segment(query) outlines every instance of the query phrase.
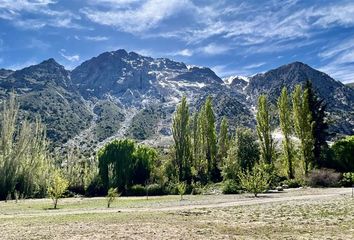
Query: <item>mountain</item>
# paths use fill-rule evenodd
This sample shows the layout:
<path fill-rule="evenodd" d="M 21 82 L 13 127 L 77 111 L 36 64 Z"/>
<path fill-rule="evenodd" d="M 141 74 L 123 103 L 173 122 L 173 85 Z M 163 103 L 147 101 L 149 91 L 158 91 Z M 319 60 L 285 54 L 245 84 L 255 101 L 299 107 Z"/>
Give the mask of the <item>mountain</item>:
<path fill-rule="evenodd" d="M 200 108 L 208 95 L 212 95 L 218 125 L 222 116 L 227 116 L 232 128 L 242 125 L 255 128 L 255 114 L 257 97 L 263 93 L 267 93 L 274 104 L 283 86 L 293 89 L 296 84 L 301 84 L 310 79 L 318 92 L 328 105 L 328 117 L 331 123 L 331 132 L 338 134 L 354 134 L 354 90 L 333 79 L 328 75 L 299 62 L 288 64 L 261 74 L 250 77 L 233 76 L 225 79 L 219 78 L 211 69 L 204 67 L 190 66 L 164 58 L 154 58 L 142 56 L 136 53 L 118 50 L 104 53 L 86 61 L 70 72 L 53 59 L 49 59 L 39 64 L 15 71 L 0 69 L 0 96 L 3 100 L 12 89 L 18 93 L 23 116 L 33 117 L 38 113 L 48 127 L 48 137 L 53 141 L 52 146 L 56 148 L 78 146 L 89 154 L 95 151 L 106 142 L 115 138 L 130 137 L 152 145 L 166 147 L 171 143 L 171 125 L 173 113 L 182 96 L 186 95 L 192 112 Z"/>

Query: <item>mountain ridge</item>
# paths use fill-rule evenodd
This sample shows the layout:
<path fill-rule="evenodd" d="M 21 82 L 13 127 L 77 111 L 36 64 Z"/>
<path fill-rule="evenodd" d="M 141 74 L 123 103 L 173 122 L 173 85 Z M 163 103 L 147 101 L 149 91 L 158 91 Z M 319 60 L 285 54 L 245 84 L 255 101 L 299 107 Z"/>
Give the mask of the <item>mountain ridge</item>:
<path fill-rule="evenodd" d="M 67 146 L 83 146 L 87 149 L 92 150 L 102 145 L 105 141 L 114 137 L 131 137 L 149 144 L 160 146 L 168 144 L 171 140 L 171 117 L 177 104 L 184 94 L 188 97 L 191 107 L 191 111 L 198 109 L 208 95 L 212 95 L 217 121 L 224 115 L 228 117 L 232 128 L 242 125 L 254 128 L 255 124 L 256 99 L 259 95 L 265 93 L 269 95 L 270 100 L 274 103 L 279 95 L 282 87 L 287 86 L 290 90 L 296 85 L 310 79 L 321 97 L 325 99 L 328 104 L 328 111 L 331 124 L 331 132 L 341 135 L 354 134 L 354 90 L 335 80 L 328 75 L 313 68 L 303 62 L 293 62 L 250 77 L 236 76 L 222 79 L 209 68 L 205 67 L 189 66 L 181 62 L 176 62 L 166 58 L 155 58 L 143 56 L 133 52 L 128 52 L 123 49 L 110 52 L 105 52 L 84 62 L 70 71 L 51 58 L 34 65 L 16 71 L 0 69 L 0 97 L 5 98 L 8 92 L 14 89 L 19 95 L 21 103 L 21 109 L 29 115 L 40 114 L 48 126 L 50 139 L 56 143 L 54 147 Z"/>

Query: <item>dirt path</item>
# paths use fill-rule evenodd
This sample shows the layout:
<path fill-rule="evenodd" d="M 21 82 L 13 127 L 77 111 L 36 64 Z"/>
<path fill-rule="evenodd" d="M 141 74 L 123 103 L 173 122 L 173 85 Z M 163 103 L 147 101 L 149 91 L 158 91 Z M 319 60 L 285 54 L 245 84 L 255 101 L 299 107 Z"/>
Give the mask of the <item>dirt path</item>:
<path fill-rule="evenodd" d="M 19 217 L 30 217 L 53 216 L 84 214 L 116 213 L 125 212 L 125 213 L 134 212 L 170 212 L 210 208 L 223 208 L 230 207 L 251 205 L 273 203 L 281 202 L 298 201 L 327 200 L 340 197 L 345 195 L 349 197 L 352 193 L 352 188 L 338 188 L 334 189 L 327 189 L 312 193 L 304 192 L 304 195 L 291 195 L 294 194 L 290 192 L 276 193 L 271 193 L 263 194 L 258 198 L 254 198 L 249 195 L 241 195 L 239 199 L 222 199 L 223 195 L 218 196 L 217 201 L 203 202 L 185 200 L 178 203 L 172 206 L 160 206 L 157 204 L 150 207 L 138 207 L 116 208 L 106 209 L 108 208 L 84 209 L 66 209 L 54 211 L 55 210 L 35 213 L 21 213 L 8 215 L 4 214 L 0 214 L 0 219 L 7 219 Z M 297 194 L 302 194 L 302 192 L 298 192 Z"/>

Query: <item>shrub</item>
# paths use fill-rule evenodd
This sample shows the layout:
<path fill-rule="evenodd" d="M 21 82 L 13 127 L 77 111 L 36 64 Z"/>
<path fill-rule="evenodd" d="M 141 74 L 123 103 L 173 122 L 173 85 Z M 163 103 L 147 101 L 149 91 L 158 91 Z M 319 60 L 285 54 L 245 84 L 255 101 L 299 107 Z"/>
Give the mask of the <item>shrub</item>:
<path fill-rule="evenodd" d="M 336 171 L 332 169 L 328 169 L 322 168 L 324 169 L 315 169 L 310 172 L 307 179 L 308 184 L 313 187 L 331 187 L 338 186 L 339 184 L 340 177 L 340 173 L 334 172 Z"/>
<path fill-rule="evenodd" d="M 251 172 L 248 169 L 245 173 L 241 172 L 239 177 L 242 188 L 243 188 L 247 191 L 253 193 L 256 198 L 259 193 L 265 192 L 264 191 L 269 187 L 270 177 L 270 176 L 267 170 L 268 170 L 268 166 L 265 164 L 256 164 L 253 168 Z"/>
<path fill-rule="evenodd" d="M 127 194 L 129 196 L 145 196 L 146 194 L 146 190 L 145 186 L 144 186 L 140 184 L 136 184 L 138 185 L 134 185 L 128 189 Z"/>
<path fill-rule="evenodd" d="M 148 194 L 149 196 L 153 196 L 164 195 L 165 194 L 164 190 L 162 186 L 158 184 L 152 184 L 148 185 Z"/>
<path fill-rule="evenodd" d="M 106 191 L 101 180 L 100 176 L 98 175 L 96 175 L 90 183 L 85 192 L 85 195 L 88 196 L 92 197 L 97 196 L 104 196 L 106 193 Z"/>
<path fill-rule="evenodd" d="M 342 178 L 340 182 L 342 184 L 340 185 L 346 187 L 350 187 L 354 186 L 354 172 L 347 172 L 349 173 L 344 173 Z"/>
<path fill-rule="evenodd" d="M 344 139 L 338 141 L 333 144 L 331 148 L 333 154 L 333 158 L 331 164 L 330 162 L 330 167 L 335 169 L 340 172 L 344 172 L 349 171 L 351 172 L 354 171 L 354 136 L 349 136 Z"/>
<path fill-rule="evenodd" d="M 108 191 L 108 193 L 106 197 L 107 201 L 107 208 L 110 208 L 111 202 L 112 204 L 114 200 L 118 197 L 119 197 L 120 193 L 119 195 L 117 188 L 110 188 Z"/>
<path fill-rule="evenodd" d="M 302 182 L 296 179 L 286 179 L 288 180 L 284 180 L 282 183 L 282 186 L 285 185 L 289 188 L 297 188 L 302 186 L 303 185 Z"/>
<path fill-rule="evenodd" d="M 177 186 L 178 192 L 179 196 L 180 195 L 182 201 L 183 199 L 183 195 L 185 194 L 186 190 L 186 183 L 184 182 L 180 182 L 180 184 L 179 182 Z"/>
<path fill-rule="evenodd" d="M 222 193 L 225 194 L 236 194 L 240 193 L 240 189 L 239 185 L 234 181 L 232 180 L 227 180 L 223 182 L 222 189 Z"/>
<path fill-rule="evenodd" d="M 67 190 L 69 183 L 66 179 L 63 178 L 61 173 L 57 170 L 56 170 L 51 177 L 48 189 L 48 193 L 51 198 L 52 198 L 55 210 L 57 207 L 58 199 L 62 197 L 66 190 Z"/>

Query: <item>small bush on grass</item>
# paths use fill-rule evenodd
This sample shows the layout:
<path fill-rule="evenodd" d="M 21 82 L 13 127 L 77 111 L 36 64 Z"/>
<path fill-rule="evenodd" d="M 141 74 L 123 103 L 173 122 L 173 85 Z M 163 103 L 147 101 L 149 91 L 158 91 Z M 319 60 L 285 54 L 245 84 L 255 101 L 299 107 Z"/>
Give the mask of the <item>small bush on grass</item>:
<path fill-rule="evenodd" d="M 270 176 L 267 170 L 268 170 L 268 166 L 265 164 L 260 163 L 262 164 L 257 164 L 253 167 L 252 171 L 246 171 L 245 173 L 241 172 L 239 176 L 241 187 L 247 191 L 248 192 L 253 193 L 255 197 L 257 197 L 259 193 L 263 192 L 269 188 Z"/>
<path fill-rule="evenodd" d="M 235 181 L 231 180 L 227 180 L 223 182 L 222 189 L 222 193 L 225 194 L 236 194 L 240 193 L 240 189 L 239 184 L 238 185 Z"/>
<path fill-rule="evenodd" d="M 146 190 L 145 186 L 144 186 L 140 184 L 136 184 L 138 185 L 134 185 L 128 189 L 127 194 L 129 196 L 145 196 L 146 194 Z"/>
<path fill-rule="evenodd" d="M 185 182 L 182 182 L 178 183 L 177 187 L 178 191 L 178 195 L 179 194 L 181 198 L 180 200 L 183 200 L 183 195 L 185 194 L 186 190 L 186 184 Z"/>
<path fill-rule="evenodd" d="M 339 185 L 340 175 L 341 177 L 340 173 L 334 172 L 336 171 L 332 169 L 328 169 L 322 168 L 324 169 L 315 169 L 310 172 L 307 179 L 309 186 L 314 187 L 334 187 Z"/>
<path fill-rule="evenodd" d="M 341 178 L 340 185 L 346 187 L 350 187 L 354 186 L 354 172 L 350 172 L 346 173 L 343 173 L 342 180 Z"/>
<path fill-rule="evenodd" d="M 61 198 L 66 191 L 69 185 L 69 182 L 65 179 L 63 177 L 61 173 L 57 170 L 55 171 L 54 171 L 51 177 L 48 189 L 48 193 L 50 197 L 51 197 L 53 201 L 54 209 L 58 208 L 57 207 L 58 200 Z"/>
<path fill-rule="evenodd" d="M 110 188 L 108 191 L 108 193 L 106 197 L 107 201 L 107 208 L 110 208 L 111 205 L 118 196 L 119 198 L 120 194 L 118 192 L 117 188 Z"/>
<path fill-rule="evenodd" d="M 161 185 L 154 183 L 156 184 L 152 184 L 148 185 L 147 189 L 148 191 L 148 195 L 151 196 L 155 196 L 164 195 L 165 193 L 163 187 Z"/>

